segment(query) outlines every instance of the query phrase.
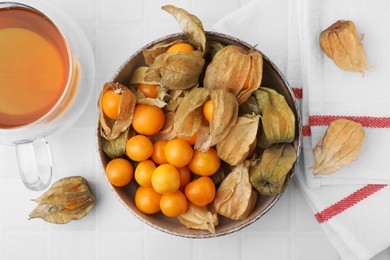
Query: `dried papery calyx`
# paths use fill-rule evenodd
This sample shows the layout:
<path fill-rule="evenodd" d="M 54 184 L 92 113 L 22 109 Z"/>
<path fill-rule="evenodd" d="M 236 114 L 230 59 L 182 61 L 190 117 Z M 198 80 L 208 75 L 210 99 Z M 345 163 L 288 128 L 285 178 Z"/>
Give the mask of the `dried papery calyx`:
<path fill-rule="evenodd" d="M 194 147 L 199 150 L 205 152 L 212 146 L 216 145 L 225 138 L 231 129 L 236 123 L 238 115 L 238 104 L 237 100 L 235 96 L 229 92 L 223 89 L 218 89 L 216 90 L 209 90 L 210 95 L 209 97 L 212 103 L 212 114 L 211 119 L 209 123 L 209 132 L 204 131 L 202 132 L 198 132 L 198 139 Z M 208 129 L 206 127 L 202 129 Z"/>
<path fill-rule="evenodd" d="M 158 141 L 159 140 L 171 140 L 175 138 L 176 137 L 176 133 L 174 128 L 174 124 L 175 112 L 171 111 L 165 114 L 165 119 L 164 124 L 161 130 L 156 134 L 151 136 L 150 139 L 154 142 Z"/>
<path fill-rule="evenodd" d="M 102 137 L 108 140 L 116 139 L 120 134 L 130 127 L 131 123 L 132 123 L 134 110 L 136 103 L 136 97 L 134 93 L 129 89 L 125 86 L 121 84 L 112 82 L 109 82 L 104 85 L 98 102 L 98 106 L 100 114 L 99 116 L 100 126 L 100 132 Z M 109 90 L 113 90 L 117 93 L 121 95 L 120 100 L 119 110 L 118 117 L 116 120 L 111 119 L 106 116 L 103 111 L 102 100 L 103 95 Z"/>
<path fill-rule="evenodd" d="M 102 148 L 105 154 L 112 159 L 122 156 L 125 152 L 126 145 L 127 141 L 130 137 L 135 135 L 135 133 L 133 129 L 127 128 L 124 132 L 120 133 L 120 134 L 117 138 L 110 140 L 104 139 L 106 138 L 101 138 L 101 142 Z"/>
<path fill-rule="evenodd" d="M 230 173 L 230 168 L 226 167 L 226 170 L 223 164 L 222 167 L 219 168 L 218 171 L 210 176 L 209 176 L 213 181 L 216 187 L 218 187 L 226 177 L 228 173 L 229 171 Z"/>
<path fill-rule="evenodd" d="M 360 41 L 359 37 L 357 33 L 355 24 L 351 21 L 340 20 L 333 24 L 325 30 L 320 34 L 320 44 L 321 48 L 328 57 L 333 60 L 336 65 L 342 69 L 346 71 L 363 73 L 368 67 L 368 65 L 366 61 L 366 57 L 363 44 Z"/>
<path fill-rule="evenodd" d="M 248 156 L 256 147 L 256 137 L 259 124 L 259 120 L 260 116 L 256 115 L 244 115 L 240 117 L 239 116 L 236 123 L 231 129 L 225 138 L 220 141 L 217 146 L 218 157 L 227 163 L 231 165 L 237 165 L 243 162 Z"/>
<path fill-rule="evenodd" d="M 164 87 L 160 86 L 158 82 L 153 81 L 149 81 L 149 82 L 145 80 L 145 74 L 148 69 L 148 67 L 138 67 L 133 73 L 132 77 L 130 81 L 130 88 L 136 95 L 137 100 L 137 104 L 142 104 L 151 106 L 155 106 L 161 108 L 165 107 L 168 104 L 165 100 L 169 98 L 168 91 Z M 147 97 L 140 91 L 138 91 L 137 87 L 140 83 L 141 84 L 155 85 L 157 89 L 157 97 L 153 98 Z"/>
<path fill-rule="evenodd" d="M 172 5 L 166 5 L 161 8 L 169 13 L 176 19 L 181 30 L 189 36 L 189 40 L 192 45 L 196 46 L 199 51 L 204 55 L 206 48 L 206 38 L 203 26 L 201 21 L 195 16 L 189 13 L 185 10 Z"/>
<path fill-rule="evenodd" d="M 236 122 L 238 114 L 238 105 L 236 97 L 232 94 L 222 89 L 216 90 L 209 90 L 201 87 L 192 89 L 183 99 L 177 109 L 174 124 L 176 135 L 183 137 L 189 137 L 197 133 L 198 136 L 194 148 L 203 151 L 207 151 L 210 147 L 215 145 L 225 137 Z M 204 121 L 201 109 L 207 99 L 212 99 L 213 105 L 212 118 L 209 126 L 205 126 L 202 122 Z"/>
<path fill-rule="evenodd" d="M 169 93 L 169 100 L 167 105 L 165 108 L 165 110 L 170 111 L 176 111 L 181 102 L 184 98 L 184 96 L 188 93 L 187 91 L 179 90 L 171 90 Z"/>
<path fill-rule="evenodd" d="M 260 115 L 261 113 L 259 105 L 255 96 L 252 94 L 244 103 L 240 104 L 239 109 L 239 115 L 250 114 Z"/>
<path fill-rule="evenodd" d="M 216 54 L 216 53 L 221 50 L 226 46 L 218 42 L 216 42 L 211 41 L 207 43 L 208 45 L 208 52 L 210 55 L 212 59 Z"/>
<path fill-rule="evenodd" d="M 148 49 L 143 50 L 143 54 L 145 62 L 148 66 L 152 65 L 156 57 L 164 53 L 172 46 L 176 44 L 184 42 L 183 40 L 179 39 L 171 42 L 166 41 L 158 43 L 152 47 Z"/>
<path fill-rule="evenodd" d="M 288 180 L 288 174 L 292 168 L 297 159 L 296 154 L 296 150 L 292 144 L 275 144 L 269 148 L 265 149 L 262 155 L 261 159 L 253 160 L 249 171 L 250 175 L 250 181 L 253 186 L 257 191 L 263 195 L 276 195 L 283 192 L 287 186 Z"/>
<path fill-rule="evenodd" d="M 215 234 L 215 228 L 218 224 L 218 217 L 216 213 L 212 213 L 206 206 L 200 207 L 193 204 L 189 202 L 188 205 L 187 211 L 183 214 L 177 217 L 182 224 L 188 228 L 203 230 L 206 230 L 213 234 Z"/>
<path fill-rule="evenodd" d="M 199 85 L 199 77 L 202 71 L 205 61 L 203 57 L 206 50 L 206 36 L 201 21 L 195 16 L 180 8 L 170 5 L 166 5 L 161 8 L 171 14 L 177 21 L 180 27 L 188 36 L 188 40 L 190 44 L 196 47 L 196 50 L 187 52 L 162 52 L 168 50 L 167 46 L 173 46 L 174 44 L 165 43 L 153 48 L 155 48 L 152 57 L 147 61 L 150 66 L 145 75 L 145 80 L 158 82 L 163 87 L 170 90 L 185 90 Z"/>
<path fill-rule="evenodd" d="M 149 82 L 157 82 L 166 89 L 173 90 L 177 89 L 184 90 L 191 88 L 199 84 L 199 77 L 202 71 L 205 62 L 202 53 L 199 51 L 194 51 L 190 52 L 182 52 L 174 53 L 168 52 L 157 56 L 145 74 L 145 80 Z"/>
<path fill-rule="evenodd" d="M 210 89 L 224 89 L 233 94 L 237 97 L 239 104 L 243 103 L 248 99 L 252 92 L 259 88 L 262 79 L 263 65 L 263 59 L 261 54 L 253 50 L 246 51 L 240 47 L 232 45 L 228 45 L 216 53 L 206 70 L 204 81 L 204 87 Z"/>
<path fill-rule="evenodd" d="M 365 137 L 365 133 L 361 124 L 347 119 L 339 119 L 332 122 L 329 126 L 323 138 L 319 142 L 313 150 L 314 160 L 314 164 L 312 168 L 315 175 L 329 175 L 335 172 L 343 166 L 349 164 L 353 161 L 358 159 Z"/>
<path fill-rule="evenodd" d="M 269 88 L 262 87 L 254 92 L 259 108 L 262 122 L 260 134 L 259 138 L 257 140 L 258 147 L 265 148 L 269 147 L 273 144 L 286 142 L 289 143 L 293 141 L 295 137 L 295 118 L 294 114 L 283 96 L 274 90 Z"/>
<path fill-rule="evenodd" d="M 199 109 L 207 99 L 209 96 L 209 91 L 204 88 L 194 88 L 184 97 L 177 109 L 174 120 L 174 125 L 175 131 L 177 135 L 185 138 L 192 136 L 197 133 L 201 126 L 202 122 L 202 113 Z"/>
<path fill-rule="evenodd" d="M 217 190 L 213 205 L 216 210 L 218 214 L 234 220 L 242 220 L 248 217 L 248 216 L 252 211 L 256 203 L 257 199 L 257 192 L 252 189 L 252 186 L 249 180 L 249 171 L 248 173 L 249 162 L 247 161 L 235 167 L 227 176 L 222 182 Z"/>
<path fill-rule="evenodd" d="M 39 204 L 30 214 L 30 219 L 35 218 L 40 218 L 48 222 L 58 224 L 65 224 L 73 220 L 79 220 L 88 214 L 94 206 L 94 197 L 88 185 L 87 180 L 80 176 L 73 176 L 61 179 L 55 182 L 50 188 L 50 189 L 37 199 L 33 200 Z"/>

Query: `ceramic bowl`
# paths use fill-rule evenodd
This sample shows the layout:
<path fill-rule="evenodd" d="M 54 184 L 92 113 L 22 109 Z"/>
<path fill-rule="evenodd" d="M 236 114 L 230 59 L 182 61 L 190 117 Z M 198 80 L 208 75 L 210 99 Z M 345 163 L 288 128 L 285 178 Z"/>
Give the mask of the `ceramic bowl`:
<path fill-rule="evenodd" d="M 105 166 L 109 162 L 109 158 L 105 155 L 101 148 L 101 139 L 99 133 L 99 122 L 97 122 L 97 147 L 99 156 L 99 160 L 103 171 L 103 174 L 108 186 L 116 196 L 129 211 L 132 214 L 145 223 L 161 231 L 178 236 L 194 238 L 203 238 L 212 237 L 230 234 L 243 228 L 258 220 L 274 206 L 283 194 L 272 196 L 259 196 L 255 207 L 251 214 L 244 220 L 236 221 L 219 216 L 219 223 L 216 229 L 216 234 L 212 234 L 206 231 L 191 229 L 185 227 L 175 218 L 171 218 L 164 216 L 161 212 L 153 215 L 148 215 L 141 212 L 135 207 L 134 197 L 137 185 L 134 180 L 128 185 L 121 188 L 113 186 L 109 183 L 104 173 Z M 275 64 L 262 53 L 263 57 L 263 73 L 262 86 L 271 87 L 284 96 L 287 102 L 296 116 L 296 134 L 294 143 L 298 157 L 301 149 L 301 134 L 300 119 L 298 111 L 293 95 L 292 91 L 287 81 Z M 177 39 L 186 38 L 185 34 L 180 33 L 167 36 L 156 40 L 148 44 L 129 57 L 117 71 L 110 81 L 128 85 L 131 77 L 134 70 L 140 66 L 145 66 L 142 51 L 153 46 L 158 43 L 164 41 L 173 41 Z M 216 41 L 226 45 L 237 45 L 249 50 L 252 46 L 240 40 L 230 36 L 214 32 L 206 32 L 207 41 Z M 290 181 L 294 174 L 295 164 L 289 175 Z"/>

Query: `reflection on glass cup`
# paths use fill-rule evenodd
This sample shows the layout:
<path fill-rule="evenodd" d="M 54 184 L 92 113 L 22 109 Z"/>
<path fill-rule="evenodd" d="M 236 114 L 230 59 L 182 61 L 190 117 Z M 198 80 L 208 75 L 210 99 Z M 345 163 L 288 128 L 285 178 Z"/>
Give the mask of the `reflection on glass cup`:
<path fill-rule="evenodd" d="M 87 39 L 77 24 L 64 13 L 45 2 L 33 2 L 22 0 L 18 2 L 0 2 L 0 144 L 15 146 L 18 165 L 21 177 L 26 187 L 33 190 L 42 190 L 50 184 L 52 175 L 52 165 L 49 146 L 45 138 L 66 129 L 72 125 L 84 110 L 92 93 L 94 80 L 95 66 L 92 50 Z"/>

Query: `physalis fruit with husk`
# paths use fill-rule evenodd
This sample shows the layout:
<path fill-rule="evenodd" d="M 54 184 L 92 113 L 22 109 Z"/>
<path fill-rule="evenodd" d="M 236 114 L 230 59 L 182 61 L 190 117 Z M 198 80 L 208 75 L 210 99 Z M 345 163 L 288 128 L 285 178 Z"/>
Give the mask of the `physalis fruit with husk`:
<path fill-rule="evenodd" d="M 174 125 L 175 131 L 177 135 L 185 138 L 192 136 L 197 133 L 201 126 L 202 122 L 202 115 L 199 109 L 208 98 L 209 94 L 208 90 L 203 88 L 194 88 L 185 96 L 177 108 L 174 120 Z"/>
<path fill-rule="evenodd" d="M 293 112 L 282 95 L 272 89 L 264 87 L 262 87 L 254 92 L 261 116 L 261 131 L 257 142 L 258 146 L 264 149 L 276 143 L 291 143 L 295 137 L 295 117 Z"/>
<path fill-rule="evenodd" d="M 276 195 L 284 191 L 288 183 L 288 174 L 296 161 L 296 150 L 292 144 L 275 144 L 269 148 L 265 149 L 260 160 L 253 160 L 249 171 L 250 173 L 250 181 L 253 186 L 257 191 L 263 195 Z"/>
<path fill-rule="evenodd" d="M 222 182 L 217 190 L 213 205 L 218 214 L 234 220 L 242 220 L 248 217 L 248 216 L 252 211 L 256 203 L 257 199 L 257 192 L 253 190 L 252 186 L 249 180 L 249 174 L 248 170 L 250 162 L 246 160 L 245 162 L 233 168 L 233 169 Z"/>
<path fill-rule="evenodd" d="M 166 53 L 169 48 L 174 45 L 179 43 L 183 43 L 184 41 L 180 39 L 170 42 L 171 41 L 164 41 L 156 44 L 152 47 L 148 49 L 143 50 L 143 54 L 145 62 L 149 66 L 153 64 L 155 59 L 160 55 Z M 145 67 L 146 69 L 149 67 Z"/>
<path fill-rule="evenodd" d="M 204 230 L 206 230 L 213 234 L 215 234 L 215 228 L 218 224 L 218 218 L 216 213 L 212 213 L 207 207 L 207 206 L 200 207 L 188 202 L 188 207 L 186 212 L 177 217 L 180 222 L 181 223 L 188 228 Z"/>
<path fill-rule="evenodd" d="M 189 137 L 197 133 L 197 139 L 194 148 L 203 151 L 207 151 L 210 147 L 215 145 L 224 139 L 236 122 L 238 115 L 238 103 L 236 97 L 232 94 L 223 89 L 213 90 L 209 90 L 205 88 L 193 88 L 183 99 L 178 107 L 176 112 L 174 125 L 176 134 L 183 137 Z M 201 108 L 209 98 L 213 104 L 212 118 L 208 125 L 204 125 L 204 117 Z"/>
<path fill-rule="evenodd" d="M 143 52 L 145 60 L 150 67 L 148 69 L 145 73 L 145 80 L 149 82 L 157 82 L 163 87 L 172 90 L 185 90 L 193 87 L 199 85 L 199 77 L 202 71 L 205 61 L 203 57 L 206 50 L 206 36 L 201 21 L 195 16 L 180 8 L 170 5 L 166 5 L 161 8 L 171 14 L 177 21 L 181 29 L 188 35 L 190 44 L 196 47 L 196 49 L 192 51 L 179 51 L 169 52 L 168 49 L 179 42 L 168 43 L 168 42 L 161 43 Z"/>
<path fill-rule="evenodd" d="M 218 51 L 207 68 L 204 80 L 204 87 L 211 90 L 218 89 L 224 89 L 233 94 L 237 97 L 239 104 L 243 103 L 248 99 L 252 92 L 259 88 L 262 79 L 263 63 L 263 59 L 261 54 L 251 49 L 252 50 L 247 51 L 240 47 L 239 46 L 229 45 Z"/>
<path fill-rule="evenodd" d="M 80 176 L 73 176 L 61 179 L 55 182 L 50 188 L 50 189 L 37 199 L 33 200 L 39 204 L 29 215 L 30 219 L 35 218 L 40 218 L 48 222 L 58 224 L 65 224 L 73 220 L 79 220 L 88 214 L 94 206 L 94 197 L 88 185 L 87 180 Z"/>
<path fill-rule="evenodd" d="M 125 152 L 126 145 L 128 138 L 135 135 L 134 129 L 127 128 L 126 130 L 121 133 L 120 134 L 117 138 L 110 140 L 108 140 L 104 138 L 101 139 L 101 145 L 103 150 L 106 155 L 112 159 L 122 156 Z"/>
<path fill-rule="evenodd" d="M 170 111 L 165 114 L 165 119 L 164 124 L 162 128 L 159 132 L 154 135 L 150 136 L 151 141 L 154 142 L 158 141 L 159 140 L 171 140 L 175 138 L 176 137 L 176 133 L 174 127 L 174 122 L 175 112 L 171 111 Z"/>
<path fill-rule="evenodd" d="M 134 71 L 130 81 L 130 90 L 134 92 L 136 96 L 137 100 L 137 104 L 142 104 L 162 108 L 168 104 L 165 100 L 169 98 L 168 96 L 167 89 L 166 89 L 161 86 L 160 86 L 158 82 L 149 82 L 145 80 L 145 74 L 148 69 L 148 67 L 139 67 Z M 157 91 L 157 95 L 154 97 L 148 97 L 141 91 L 137 87 L 141 85 L 146 85 L 151 87 L 153 86 L 155 87 Z"/>
<path fill-rule="evenodd" d="M 182 52 L 176 53 L 165 53 L 157 57 L 152 65 L 150 66 L 145 75 L 145 79 L 148 81 L 157 81 L 162 86 L 168 89 L 178 89 L 185 90 L 195 86 L 199 84 L 199 75 L 201 74 L 204 63 L 204 60 L 201 53 L 198 51 L 193 51 L 189 53 Z"/>
<path fill-rule="evenodd" d="M 111 140 L 115 139 L 131 125 L 133 118 L 133 114 L 136 103 L 136 97 L 134 93 L 129 89 L 125 86 L 121 84 L 112 82 L 107 82 L 103 87 L 98 103 L 99 112 L 100 132 L 101 136 L 107 140 Z M 120 95 L 120 99 L 118 107 L 117 115 L 117 119 L 111 119 L 104 113 L 103 108 L 103 97 L 107 91 L 114 91 L 118 95 Z"/>
<path fill-rule="evenodd" d="M 320 44 L 321 48 L 328 57 L 333 60 L 336 65 L 342 69 L 346 71 L 363 73 L 368 67 L 366 61 L 366 57 L 363 44 L 360 41 L 358 34 L 357 35 L 355 24 L 351 21 L 340 20 L 333 24 L 325 30 L 320 34 Z"/>
<path fill-rule="evenodd" d="M 260 116 L 258 115 L 251 115 L 247 114 L 240 117 L 238 117 L 236 124 L 232 127 L 226 137 L 217 144 L 217 149 L 218 157 L 230 165 L 237 165 L 244 162 L 244 161 L 254 150 L 256 146 L 256 139 Z"/>
<path fill-rule="evenodd" d="M 349 164 L 353 161 L 358 159 L 365 137 L 365 133 L 361 124 L 347 119 L 339 119 L 332 122 L 329 126 L 323 138 L 319 142 L 313 150 L 314 160 L 314 164 L 312 168 L 315 175 L 329 175 L 333 173 L 343 166 Z"/>

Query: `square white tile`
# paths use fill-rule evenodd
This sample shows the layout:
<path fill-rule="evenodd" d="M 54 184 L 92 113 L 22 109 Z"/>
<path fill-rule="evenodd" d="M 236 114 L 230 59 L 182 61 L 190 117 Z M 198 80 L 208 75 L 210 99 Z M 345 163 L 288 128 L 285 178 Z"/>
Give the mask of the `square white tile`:
<path fill-rule="evenodd" d="M 192 240 L 190 239 L 178 237 L 170 235 L 163 233 L 148 233 L 145 237 L 145 246 L 144 248 L 145 256 L 144 260 L 161 259 L 179 260 L 186 259 L 191 259 L 192 253 Z"/>
<path fill-rule="evenodd" d="M 100 0 L 100 12 L 101 16 L 100 20 L 105 23 L 108 22 L 110 23 L 115 22 L 142 22 L 144 17 L 144 1 L 140 0 L 126 1 L 128 0 Z"/>
<path fill-rule="evenodd" d="M 304 260 L 310 260 L 314 259 L 319 260 L 335 260 L 339 259 L 339 256 L 332 246 L 327 238 L 321 235 L 320 236 L 310 235 L 306 235 L 304 236 L 297 236 L 294 240 L 294 244 L 295 253 L 294 251 L 295 259 Z"/>
<path fill-rule="evenodd" d="M 243 245 L 242 250 L 243 252 L 242 259 L 259 259 L 264 256 L 266 259 L 270 259 L 287 260 L 291 259 L 291 240 L 290 236 L 283 236 L 272 234 L 268 234 L 266 235 L 246 235 L 243 239 Z"/>
<path fill-rule="evenodd" d="M 155 22 L 162 23 L 170 23 L 177 24 L 174 18 L 170 14 L 160 8 L 163 6 L 166 5 L 174 5 L 180 8 L 182 8 L 188 11 L 188 12 L 192 12 L 192 0 L 174 0 L 170 1 L 160 0 L 145 0 L 145 22 L 146 24 Z"/>
<path fill-rule="evenodd" d="M 48 234 L 48 259 L 64 260 L 73 259 L 71 260 L 96 259 L 95 238 L 95 232 L 78 232 L 76 236 L 73 232 L 52 232 Z"/>
<path fill-rule="evenodd" d="M 73 176 L 82 176 L 89 180 L 93 180 L 96 175 L 96 169 L 95 165 L 97 161 L 96 147 L 95 145 L 96 141 L 95 128 L 91 126 L 85 127 L 79 127 L 75 126 L 60 134 L 59 134 L 48 139 L 49 140 L 53 164 L 53 181 L 57 180 L 64 177 Z"/>
<path fill-rule="evenodd" d="M 215 23 L 220 19 L 225 16 L 237 9 L 241 6 L 240 0 L 232 0 L 228 1 L 222 0 L 206 1 L 193 1 L 193 13 L 203 22 Z"/>
<path fill-rule="evenodd" d="M 114 259 L 116 260 L 141 259 L 145 259 L 145 249 L 144 251 L 145 246 L 144 237 L 143 233 L 127 232 L 101 232 L 97 234 L 97 259 L 100 260 Z"/>
<path fill-rule="evenodd" d="M 99 57 L 98 61 L 97 70 L 98 75 L 102 73 L 106 74 L 113 75 L 124 61 L 129 57 L 137 50 L 143 46 L 143 31 L 144 25 L 142 24 L 111 24 L 109 25 L 105 24 L 100 26 L 100 32 L 97 47 Z"/>
<path fill-rule="evenodd" d="M 31 200 L 37 198 L 43 193 L 29 190 L 24 186 L 21 180 L 7 180 L 3 179 L 1 185 L 1 192 L 0 190 L 1 198 L 1 205 L 3 212 L 3 225 L 4 231 L 20 231 L 26 233 L 34 231 L 48 231 L 48 223 L 47 223 L 40 219 L 33 219 L 29 220 L 29 214 L 38 204 Z"/>
<path fill-rule="evenodd" d="M 241 237 L 239 233 L 215 238 L 206 239 L 194 240 L 194 259 L 210 260 L 217 259 L 232 260 L 237 259 L 241 259 L 242 253 L 242 248 Z"/>
<path fill-rule="evenodd" d="M 144 36 L 145 40 L 145 44 L 162 37 L 164 37 L 168 35 L 176 33 L 181 33 L 182 31 L 181 30 L 175 21 L 170 22 L 172 23 L 160 23 L 152 22 L 145 26 L 145 32 Z"/>
<path fill-rule="evenodd" d="M 6 243 L 2 244 L 3 250 L 3 255 L 0 254 L 0 259 L 9 260 L 13 260 L 36 259 L 43 260 L 47 259 L 47 234 L 43 233 L 39 233 L 15 232 L 3 232 L 0 236 L 3 236 L 3 241 L 6 241 Z"/>
<path fill-rule="evenodd" d="M 102 175 L 97 182 L 97 188 L 99 191 L 97 194 L 96 202 L 97 228 L 98 231 L 103 231 L 110 232 L 108 231 L 123 232 L 140 232 L 144 230 L 144 226 L 143 222 L 134 216 L 119 200 L 110 189 L 109 185 L 105 181 Z"/>
<path fill-rule="evenodd" d="M 93 0 L 73 1 L 52 0 L 51 2 L 56 5 L 56 6 L 67 14 L 71 16 L 76 22 L 81 23 L 88 23 L 95 22 L 96 16 L 96 6 L 95 6 L 97 1 Z"/>

